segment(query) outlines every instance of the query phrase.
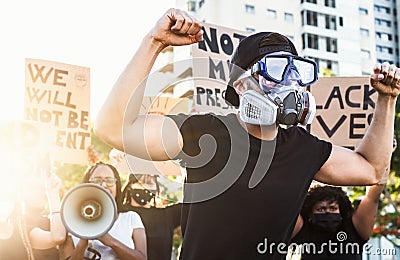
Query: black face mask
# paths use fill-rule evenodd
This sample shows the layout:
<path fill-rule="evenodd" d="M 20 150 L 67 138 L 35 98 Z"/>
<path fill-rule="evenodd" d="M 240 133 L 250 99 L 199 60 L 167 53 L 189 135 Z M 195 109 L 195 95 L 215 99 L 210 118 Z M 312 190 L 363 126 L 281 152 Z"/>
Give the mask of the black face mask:
<path fill-rule="evenodd" d="M 338 213 L 324 213 L 320 214 L 312 214 L 310 217 L 310 223 L 316 228 L 322 231 L 333 232 L 335 232 L 341 223 L 342 218 L 340 214 Z"/>
<path fill-rule="evenodd" d="M 144 189 L 132 189 L 131 192 L 131 198 L 133 198 L 138 204 L 143 206 L 149 203 L 155 196 L 155 192 Z"/>

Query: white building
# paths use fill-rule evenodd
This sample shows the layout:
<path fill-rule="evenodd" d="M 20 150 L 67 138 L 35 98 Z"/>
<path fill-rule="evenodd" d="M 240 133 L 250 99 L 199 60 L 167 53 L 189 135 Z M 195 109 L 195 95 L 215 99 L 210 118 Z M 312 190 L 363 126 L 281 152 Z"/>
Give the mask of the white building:
<path fill-rule="evenodd" d="M 391 0 L 286 0 L 177 0 L 175 7 L 187 10 L 198 19 L 204 22 L 232 28 L 241 31 L 277 31 L 289 37 L 294 43 L 300 55 L 314 59 L 318 64 L 320 74 L 331 73 L 336 76 L 361 76 L 370 74 L 375 63 L 379 62 L 388 61 L 399 66 L 399 30 L 398 25 L 400 17 L 396 14 L 400 7 L 400 1 Z M 165 83 L 158 89 L 153 89 L 152 93 L 145 93 L 152 96 L 163 90 L 164 96 L 177 97 L 185 97 L 193 94 L 193 82 L 188 81 L 182 82 L 185 78 L 189 78 L 193 75 L 190 66 L 190 47 L 169 47 L 158 60 L 159 65 L 170 63 L 158 73 L 163 80 L 158 81 Z M 187 62 L 177 64 L 176 61 L 186 59 Z"/>

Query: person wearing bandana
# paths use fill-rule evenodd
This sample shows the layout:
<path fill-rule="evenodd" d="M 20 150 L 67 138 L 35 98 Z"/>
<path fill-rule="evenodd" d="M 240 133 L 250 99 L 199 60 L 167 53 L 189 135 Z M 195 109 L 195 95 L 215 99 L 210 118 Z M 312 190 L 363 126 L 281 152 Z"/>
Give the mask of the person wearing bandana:
<path fill-rule="evenodd" d="M 218 115 L 212 113 L 167 115 L 151 114 L 140 114 L 145 88 L 152 88 L 151 80 L 147 81 L 157 57 L 166 47 L 197 44 L 203 41 L 202 24 L 183 10 L 171 8 L 165 12 L 143 39 L 141 44 L 110 92 L 98 114 L 94 127 L 96 135 L 112 147 L 143 159 L 158 161 L 176 159 L 186 171 L 181 223 L 183 238 L 180 259 L 253 259 L 285 259 L 284 248 L 275 246 L 288 243 L 308 189 L 313 179 L 327 184 L 348 186 L 377 184 L 380 180 L 391 158 L 391 141 L 394 129 L 395 106 L 400 87 L 400 69 L 386 62 L 371 68 L 370 84 L 378 92 L 373 119 L 359 146 L 353 151 L 319 139 L 308 132 L 303 126 L 311 123 L 316 111 L 314 97 L 305 89 L 318 79 L 318 69 L 314 61 L 300 56 L 290 38 L 276 32 L 258 32 L 241 39 L 225 67 L 229 68 L 229 80 L 211 81 L 223 84 L 222 95 L 227 103 L 238 108 L 238 113 Z"/>
<path fill-rule="evenodd" d="M 174 230 L 180 226 L 182 203 L 177 203 L 164 206 L 157 202 L 157 197 L 159 194 L 159 185 L 156 176 L 143 174 L 130 174 L 129 179 L 123 190 L 123 211 L 133 211 L 139 214 L 142 220 L 146 230 L 147 248 L 147 260 L 170 260 L 172 251 L 173 237 Z"/>
<path fill-rule="evenodd" d="M 363 251 L 363 245 L 368 241 L 373 229 L 378 211 L 378 206 L 381 194 L 389 177 L 389 170 L 387 170 L 379 183 L 368 188 L 366 194 L 355 209 L 352 204 L 349 198 L 341 187 L 316 185 L 310 189 L 305 199 L 301 213 L 298 218 L 293 233 L 291 243 L 303 246 L 296 249 L 301 252 L 294 252 L 301 255 L 301 259 L 315 259 L 322 260 L 326 259 L 361 260 Z M 393 153 L 397 147 L 397 140 L 393 137 Z M 334 247 L 328 248 L 329 242 L 336 243 Z M 315 249 L 309 246 L 310 244 L 315 245 Z M 346 246 L 352 243 L 354 247 Z M 339 234 L 345 235 L 345 239 Z M 325 243 L 325 247 L 321 246 Z"/>

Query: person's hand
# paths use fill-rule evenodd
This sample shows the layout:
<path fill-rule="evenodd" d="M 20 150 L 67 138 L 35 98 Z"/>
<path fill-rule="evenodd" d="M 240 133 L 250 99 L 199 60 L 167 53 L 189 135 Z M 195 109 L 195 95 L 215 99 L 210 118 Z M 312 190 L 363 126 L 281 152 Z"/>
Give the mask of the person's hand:
<path fill-rule="evenodd" d="M 192 44 L 203 40 L 202 24 L 188 14 L 184 11 L 177 9 L 171 8 L 160 18 L 151 32 L 151 35 L 155 41 L 161 44 L 163 48 L 164 48 L 170 45 L 175 46 Z"/>
<path fill-rule="evenodd" d="M 396 97 L 399 95 L 400 85 L 400 68 L 398 68 L 394 65 L 387 62 L 381 63 L 383 64 L 377 63 L 374 67 L 373 72 L 370 77 L 370 83 L 373 88 L 380 94 L 388 96 Z"/>

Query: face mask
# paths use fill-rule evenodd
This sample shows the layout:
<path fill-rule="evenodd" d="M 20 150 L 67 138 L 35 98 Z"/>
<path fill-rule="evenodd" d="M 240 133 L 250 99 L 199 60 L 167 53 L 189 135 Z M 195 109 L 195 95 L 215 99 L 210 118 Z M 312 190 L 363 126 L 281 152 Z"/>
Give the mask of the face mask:
<path fill-rule="evenodd" d="M 311 93 L 307 91 L 302 91 L 298 86 L 292 85 L 287 86 L 277 85 L 275 87 L 263 95 L 254 90 L 248 90 L 243 93 L 240 102 L 239 109 L 241 120 L 247 123 L 251 124 L 268 126 L 276 123 L 286 125 L 295 125 L 300 124 L 304 125 L 311 124 L 316 112 L 316 105 L 315 100 Z M 262 84 L 260 81 L 260 87 Z"/>
<path fill-rule="evenodd" d="M 331 232 L 335 232 L 340 224 L 342 219 L 340 213 L 324 213 L 320 214 L 312 214 L 310 218 L 310 223 L 319 230 Z"/>
<path fill-rule="evenodd" d="M 131 198 L 133 198 L 138 204 L 143 206 L 149 203 L 155 196 L 155 192 L 150 191 L 145 189 L 132 189 L 131 192 Z"/>

